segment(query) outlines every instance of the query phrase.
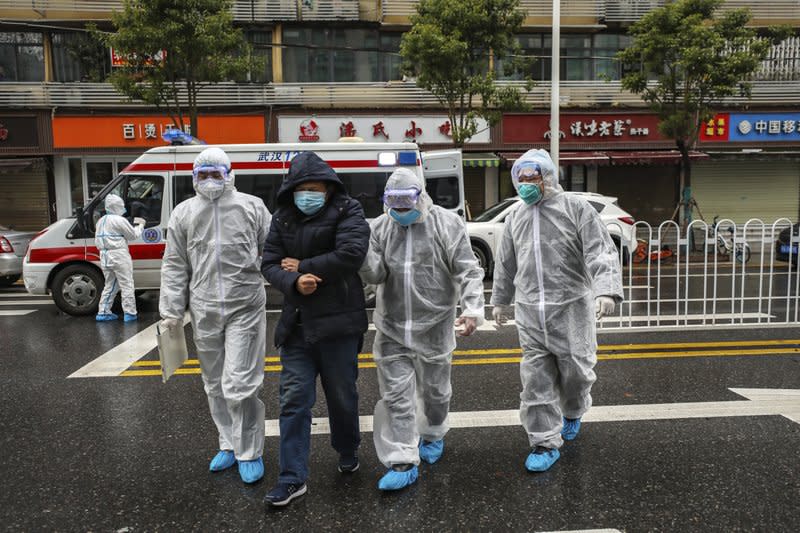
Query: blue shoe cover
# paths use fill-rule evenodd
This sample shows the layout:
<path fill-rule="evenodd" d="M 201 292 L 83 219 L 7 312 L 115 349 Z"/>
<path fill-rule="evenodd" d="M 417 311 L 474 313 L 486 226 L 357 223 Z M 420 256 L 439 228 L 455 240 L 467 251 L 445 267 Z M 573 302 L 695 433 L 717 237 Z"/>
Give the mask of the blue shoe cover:
<path fill-rule="evenodd" d="M 233 451 L 227 450 L 220 450 L 210 462 L 209 470 L 212 472 L 217 472 L 222 471 L 231 467 L 236 463 L 236 460 Z"/>
<path fill-rule="evenodd" d="M 444 444 L 443 439 L 432 442 L 428 442 L 421 439 L 419 447 L 419 455 L 422 460 L 429 464 L 433 464 L 441 458 L 443 451 Z"/>
<path fill-rule="evenodd" d="M 242 480 L 246 483 L 254 483 L 263 478 L 264 472 L 264 466 L 262 458 L 260 457 L 256 459 L 248 461 L 239 461 L 238 464 L 239 473 Z"/>
<path fill-rule="evenodd" d="M 581 418 L 573 419 L 569 419 L 563 416 L 563 427 L 561 433 L 563 439 L 569 441 L 574 440 L 577 436 L 579 432 L 581 425 Z"/>
<path fill-rule="evenodd" d="M 380 480 L 378 486 L 379 489 L 385 491 L 390 491 L 399 490 L 408 486 L 417 481 L 418 477 L 418 466 L 413 466 L 409 471 L 397 471 L 390 469 Z"/>
<path fill-rule="evenodd" d="M 118 316 L 116 314 L 110 313 L 106 313 L 108 314 L 97 314 L 95 318 L 96 322 L 113 321 L 118 320 Z"/>
<path fill-rule="evenodd" d="M 125 313 L 124 316 L 124 322 L 132 322 L 138 320 L 138 315 L 134 314 L 129 314 Z"/>
<path fill-rule="evenodd" d="M 543 451 L 545 449 L 540 448 L 539 451 L 544 453 L 531 452 L 527 458 L 525 464 L 526 470 L 533 472 L 543 472 L 548 470 L 560 457 L 560 452 L 556 449 L 547 449 Z"/>

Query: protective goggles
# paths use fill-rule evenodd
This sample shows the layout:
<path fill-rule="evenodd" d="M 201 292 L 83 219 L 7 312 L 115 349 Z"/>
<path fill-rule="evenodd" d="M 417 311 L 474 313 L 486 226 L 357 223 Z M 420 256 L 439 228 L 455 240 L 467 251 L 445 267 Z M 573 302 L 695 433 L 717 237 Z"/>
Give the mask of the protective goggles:
<path fill-rule="evenodd" d="M 528 163 L 524 163 L 519 166 L 517 172 L 517 178 L 542 178 L 542 172 L 539 163 L 529 162 Z"/>
<path fill-rule="evenodd" d="M 198 181 L 210 178 L 220 180 L 228 180 L 229 171 L 225 166 L 207 165 L 202 165 L 193 169 L 193 180 Z"/>
<path fill-rule="evenodd" d="M 388 208 L 399 209 L 412 209 L 416 204 L 420 194 L 420 190 L 412 188 L 413 189 L 398 189 L 386 190 L 383 196 L 383 202 Z"/>

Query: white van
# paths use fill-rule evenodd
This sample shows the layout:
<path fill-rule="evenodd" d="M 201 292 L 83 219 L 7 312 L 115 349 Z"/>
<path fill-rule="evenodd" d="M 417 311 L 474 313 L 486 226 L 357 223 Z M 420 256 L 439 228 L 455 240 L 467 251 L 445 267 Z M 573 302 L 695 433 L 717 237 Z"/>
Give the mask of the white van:
<path fill-rule="evenodd" d="M 95 314 L 104 279 L 99 266 L 99 254 L 94 242 L 95 224 L 104 213 L 104 197 L 111 192 L 123 197 L 129 217 L 143 217 L 147 222 L 141 238 L 130 243 L 136 290 L 159 289 L 161 261 L 166 245 L 169 216 L 176 205 L 194 195 L 192 180 L 192 165 L 196 156 L 206 145 L 167 146 L 150 149 L 129 165 L 73 218 L 62 219 L 45 229 L 30 242 L 23 266 L 23 277 L 26 288 L 32 294 L 51 294 L 57 306 L 65 312 L 74 315 Z M 219 146 L 230 156 L 236 175 L 235 185 L 238 190 L 262 198 L 270 211 L 274 211 L 277 191 L 293 157 L 303 151 L 313 151 L 334 168 L 352 197 L 361 201 L 368 219 L 382 214 L 382 193 L 388 176 L 399 166 L 411 168 L 425 177 L 427 190 L 435 203 L 464 216 L 464 195 L 461 150 L 421 152 L 415 143 L 385 143 L 339 142 L 307 144 L 248 144 Z"/>

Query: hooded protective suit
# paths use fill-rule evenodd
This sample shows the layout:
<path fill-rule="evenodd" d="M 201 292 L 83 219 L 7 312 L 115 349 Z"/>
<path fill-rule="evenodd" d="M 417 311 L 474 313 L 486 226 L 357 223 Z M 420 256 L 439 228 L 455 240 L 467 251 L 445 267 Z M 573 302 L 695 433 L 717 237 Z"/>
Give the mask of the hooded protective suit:
<path fill-rule="evenodd" d="M 591 406 L 590 389 L 596 378 L 593 369 L 596 363 L 596 321 L 594 303 L 595 297 L 606 296 L 620 302 L 622 298 L 621 272 L 617 250 L 597 212 L 587 201 L 575 195 L 564 194 L 558 182 L 556 171 L 548 153 L 543 150 L 530 150 L 514 163 L 511 174 L 515 188 L 519 189 L 519 173 L 526 164 L 539 163 L 544 181 L 544 195 L 540 202 L 530 205 L 523 204 L 507 218 L 495 268 L 491 304 L 505 307 L 515 302 L 515 317 L 523 354 L 520 369 L 523 391 L 521 395 L 521 419 L 532 447 L 559 448 L 562 444 L 562 415 L 572 419 L 581 417 Z"/>
<path fill-rule="evenodd" d="M 212 147 L 200 152 L 193 167 L 221 167 L 227 169 L 224 187 L 210 193 L 195 180 L 197 195 L 179 204 L 170 216 L 167 245 L 161 271 L 160 315 L 165 318 L 182 319 L 188 304 L 205 388 L 213 420 L 218 428 L 220 450 L 233 450 L 237 461 L 247 461 L 262 457 L 264 441 L 264 405 L 259 398 L 264 376 L 264 355 L 266 347 L 266 326 L 264 281 L 260 269 L 263 247 L 271 220 L 271 215 L 260 198 L 236 191 L 229 157 L 220 148 Z"/>
<path fill-rule="evenodd" d="M 96 227 L 95 243 L 100 253 L 101 268 L 104 274 L 105 282 L 99 303 L 98 316 L 110 315 L 114 300 L 118 292 L 122 290 L 122 305 L 125 315 L 137 316 L 134 289 L 132 260 L 128 247 L 128 242 L 139 238 L 142 233 L 143 225 L 132 226 L 129 221 L 122 216 L 126 211 L 123 200 L 116 194 L 108 194 L 105 199 L 106 214 L 98 220 Z"/>
<path fill-rule="evenodd" d="M 473 317 L 479 326 L 484 320 L 483 273 L 474 256 L 463 220 L 455 214 L 434 204 L 425 190 L 424 180 L 411 170 L 400 168 L 390 175 L 385 190 L 414 188 L 420 191 L 416 206 L 420 213 L 419 217 L 406 227 L 385 213 L 373 221 L 369 252 L 360 273 L 365 282 L 377 285 L 376 309 L 373 316 L 376 332 L 373 349 L 382 397 L 375 408 L 373 437 L 379 459 L 387 467 L 396 464 L 419 464 L 418 441 L 420 436 L 430 442 L 441 440 L 448 430 L 447 419 L 451 394 L 450 376 L 452 352 L 456 345 L 454 326 L 456 307 L 460 302 L 463 317 Z"/>

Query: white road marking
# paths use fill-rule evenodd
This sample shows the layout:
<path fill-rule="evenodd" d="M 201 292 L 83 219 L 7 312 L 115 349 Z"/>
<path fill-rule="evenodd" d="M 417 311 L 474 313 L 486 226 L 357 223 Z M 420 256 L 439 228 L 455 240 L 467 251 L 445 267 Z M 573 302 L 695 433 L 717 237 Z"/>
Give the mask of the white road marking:
<path fill-rule="evenodd" d="M 21 316 L 36 312 L 36 310 L 27 309 L 25 310 L 0 310 L 0 316 Z"/>
<path fill-rule="evenodd" d="M 43 301 L 23 300 L 18 301 L 0 301 L 0 306 L 25 305 L 54 305 L 53 301 Z"/>
<path fill-rule="evenodd" d="M 728 389 L 748 400 L 730 401 L 604 406 L 593 406 L 583 418 L 583 422 L 622 422 L 644 420 L 657 420 L 780 415 L 800 424 L 800 389 Z M 519 409 L 491 411 L 453 412 L 449 413 L 449 424 L 451 428 L 497 427 L 520 426 Z M 328 418 L 313 418 L 311 430 L 311 434 L 330 434 Z M 270 437 L 279 436 L 279 420 L 265 420 L 265 436 Z M 360 431 L 365 432 L 372 432 L 373 416 L 360 416 Z"/>
<path fill-rule="evenodd" d="M 140 359 L 157 346 L 156 333 L 158 321 L 105 353 L 71 374 L 68 378 L 111 377 L 116 377 L 131 366 L 131 364 Z M 188 324 L 190 320 L 188 312 L 184 320 L 184 324 Z"/>
<path fill-rule="evenodd" d="M 45 295 L 32 295 L 25 293 L 18 292 L 14 293 L 0 293 L 0 298 L 20 298 L 37 300 L 52 300 L 51 296 Z"/>

